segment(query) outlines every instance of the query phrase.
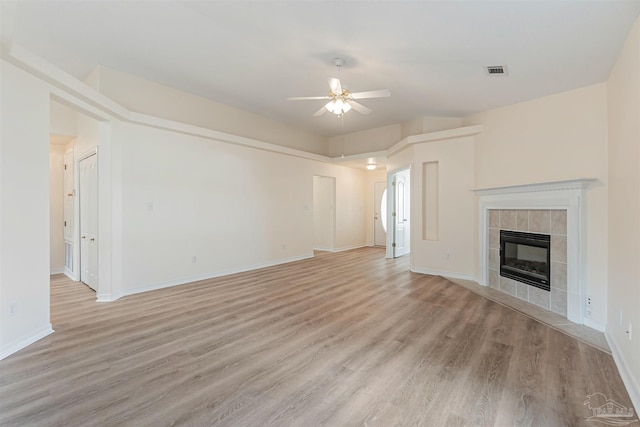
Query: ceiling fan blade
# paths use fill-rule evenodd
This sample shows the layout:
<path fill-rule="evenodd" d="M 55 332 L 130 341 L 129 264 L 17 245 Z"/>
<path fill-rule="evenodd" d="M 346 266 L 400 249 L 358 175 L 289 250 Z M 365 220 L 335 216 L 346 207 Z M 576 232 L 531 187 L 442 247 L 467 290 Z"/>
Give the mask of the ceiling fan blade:
<path fill-rule="evenodd" d="M 330 97 L 326 96 L 316 96 L 312 97 L 290 97 L 286 99 L 288 100 L 318 100 L 331 99 Z"/>
<path fill-rule="evenodd" d="M 379 90 L 369 91 L 350 93 L 351 98 L 356 99 L 374 98 L 389 97 L 391 92 L 387 89 L 382 89 L 384 90 Z"/>
<path fill-rule="evenodd" d="M 332 92 L 337 95 L 341 95 L 342 93 L 342 89 L 341 84 L 339 79 L 335 78 L 330 78 L 329 81 L 329 85 Z"/>
<path fill-rule="evenodd" d="M 352 107 L 354 109 L 360 113 L 364 115 L 371 114 L 372 110 L 359 103 L 352 100 L 347 101 Z"/>
<path fill-rule="evenodd" d="M 320 116 L 324 114 L 328 111 L 324 105 L 321 109 L 319 109 L 315 114 L 314 112 L 314 116 Z"/>

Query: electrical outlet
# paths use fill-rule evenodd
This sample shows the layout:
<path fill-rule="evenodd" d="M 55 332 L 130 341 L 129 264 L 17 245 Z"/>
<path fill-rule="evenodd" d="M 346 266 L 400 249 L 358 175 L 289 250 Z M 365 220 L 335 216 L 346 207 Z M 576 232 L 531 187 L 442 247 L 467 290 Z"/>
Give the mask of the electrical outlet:
<path fill-rule="evenodd" d="M 633 324 L 629 323 L 628 328 L 626 332 L 630 341 L 632 340 L 632 325 Z"/>
<path fill-rule="evenodd" d="M 451 258 L 451 254 L 450 252 L 446 252 L 445 254 L 445 258 L 446 260 L 450 260 Z"/>
<path fill-rule="evenodd" d="M 197 259 L 198 258 L 194 255 L 195 256 L 191 256 L 191 261 L 192 263 L 196 263 Z"/>

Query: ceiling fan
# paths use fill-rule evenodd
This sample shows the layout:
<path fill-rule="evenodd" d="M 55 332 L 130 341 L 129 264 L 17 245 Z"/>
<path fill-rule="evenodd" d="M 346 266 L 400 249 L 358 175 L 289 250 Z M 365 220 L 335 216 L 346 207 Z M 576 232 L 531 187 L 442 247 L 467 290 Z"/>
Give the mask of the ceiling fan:
<path fill-rule="evenodd" d="M 328 82 L 330 89 L 327 95 L 323 96 L 305 97 L 291 97 L 287 100 L 330 100 L 313 115 L 318 116 L 322 115 L 328 111 L 337 115 L 341 115 L 351 110 L 352 108 L 362 114 L 368 114 L 373 111 L 365 106 L 355 101 L 360 99 L 373 98 L 390 97 L 390 92 L 388 89 L 351 93 L 348 89 L 342 88 L 339 78 L 330 78 Z M 335 57 L 334 62 L 338 70 L 338 77 L 339 77 L 341 67 L 344 63 L 343 59 Z"/>

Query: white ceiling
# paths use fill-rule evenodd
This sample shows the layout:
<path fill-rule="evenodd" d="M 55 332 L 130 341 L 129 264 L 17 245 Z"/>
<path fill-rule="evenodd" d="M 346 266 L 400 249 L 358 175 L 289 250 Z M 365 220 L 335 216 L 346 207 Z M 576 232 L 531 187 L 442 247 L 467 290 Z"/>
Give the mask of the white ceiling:
<path fill-rule="evenodd" d="M 553 1 L 268 1 L 19 1 L 13 23 L 12 40 L 81 80 L 99 63 L 327 136 L 341 133 L 339 120 L 330 114 L 315 118 L 311 115 L 323 105 L 323 101 L 287 101 L 286 97 L 322 95 L 328 92 L 327 77 L 335 76 L 334 57 L 345 58 L 340 80 L 353 92 L 389 88 L 392 97 L 361 101 L 374 111 L 367 117 L 353 111 L 344 116 L 345 133 L 401 122 L 424 116 L 460 116 L 605 81 L 640 10 L 640 0 L 583 1 L 579 0 Z M 487 77 L 484 66 L 506 64 L 509 77 Z"/>

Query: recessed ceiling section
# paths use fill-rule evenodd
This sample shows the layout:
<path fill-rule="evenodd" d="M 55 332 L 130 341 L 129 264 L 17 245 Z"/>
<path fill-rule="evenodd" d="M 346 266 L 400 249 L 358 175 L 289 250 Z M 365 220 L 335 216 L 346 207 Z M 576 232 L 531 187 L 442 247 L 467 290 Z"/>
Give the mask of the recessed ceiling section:
<path fill-rule="evenodd" d="M 367 100 L 366 106 L 373 111 L 368 116 L 350 112 L 344 116 L 344 132 L 353 132 L 407 121 L 424 116 L 461 116 L 605 81 L 639 12 L 640 1 L 530 1 L 506 2 L 485 1 L 365 2 L 216 2 L 164 0 L 160 2 L 38 0 L 17 2 L 11 40 L 81 80 L 98 64 L 126 72 L 325 136 L 334 136 L 343 131 L 332 114 L 313 116 L 327 101 L 297 104 L 287 101 L 287 97 L 326 93 L 327 78 L 336 77 L 333 59 L 344 58 L 340 79 L 352 93 L 386 87 L 392 97 Z M 487 80 L 486 66 L 508 64 L 508 78 Z"/>

